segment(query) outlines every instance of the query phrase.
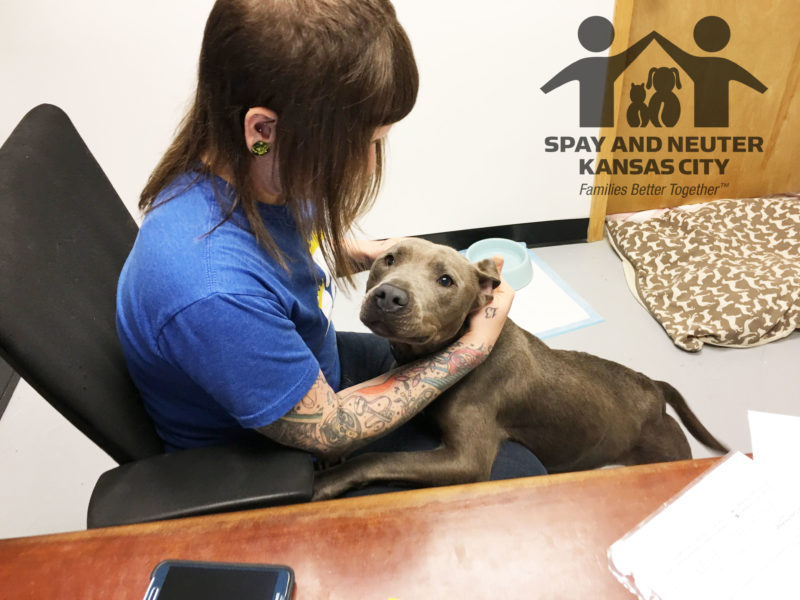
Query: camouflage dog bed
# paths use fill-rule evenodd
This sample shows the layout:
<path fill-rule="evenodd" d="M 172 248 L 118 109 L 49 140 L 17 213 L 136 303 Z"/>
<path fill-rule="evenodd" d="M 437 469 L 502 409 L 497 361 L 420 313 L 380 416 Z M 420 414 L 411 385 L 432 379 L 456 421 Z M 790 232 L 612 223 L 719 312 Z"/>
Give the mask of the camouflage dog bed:
<path fill-rule="evenodd" d="M 623 261 L 627 282 L 636 298 L 661 324 L 677 346 L 688 351 L 699 351 L 704 343 L 732 347 L 757 346 L 787 336 L 800 326 L 800 195 L 782 195 L 752 199 L 719 200 L 702 204 L 609 217 L 607 229 L 610 242 Z"/>

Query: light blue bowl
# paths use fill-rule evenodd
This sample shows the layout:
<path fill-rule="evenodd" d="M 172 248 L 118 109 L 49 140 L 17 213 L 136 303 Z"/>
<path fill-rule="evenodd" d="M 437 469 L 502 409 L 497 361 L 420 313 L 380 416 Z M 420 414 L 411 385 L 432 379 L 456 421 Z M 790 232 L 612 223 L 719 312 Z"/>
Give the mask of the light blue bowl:
<path fill-rule="evenodd" d="M 466 257 L 471 262 L 477 262 L 486 258 L 491 258 L 495 255 L 501 255 L 504 259 L 504 265 L 502 271 L 502 276 L 514 290 L 519 290 L 526 286 L 533 278 L 533 269 L 529 253 L 524 245 L 509 239 L 501 238 L 487 238 L 474 243 L 466 251 Z"/>

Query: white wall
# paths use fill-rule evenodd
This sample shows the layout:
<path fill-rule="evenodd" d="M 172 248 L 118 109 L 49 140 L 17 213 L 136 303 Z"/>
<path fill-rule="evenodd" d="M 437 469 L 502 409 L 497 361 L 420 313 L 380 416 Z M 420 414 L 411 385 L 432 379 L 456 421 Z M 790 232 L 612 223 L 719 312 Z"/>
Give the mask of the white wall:
<path fill-rule="evenodd" d="M 577 127 L 578 103 L 576 82 L 545 95 L 538 88 L 568 63 L 588 55 L 577 41 L 576 30 L 582 19 L 594 13 L 612 17 L 613 0 L 574 0 L 568 4 L 537 0 L 504 0 L 491 4 L 478 0 L 394 0 L 398 13 L 413 42 L 421 73 L 420 99 L 414 111 L 390 136 L 390 163 L 386 184 L 376 207 L 361 221 L 366 233 L 376 237 L 434 232 L 502 224 L 589 216 L 589 199 L 577 195 L 575 159 L 543 152 L 544 136 L 593 134 Z M 0 6 L 0 140 L 4 140 L 27 110 L 45 101 L 65 108 L 130 210 L 134 213 L 139 191 L 168 142 L 192 95 L 202 30 L 213 0 L 140 0 L 134 3 L 115 0 L 3 0 Z"/>
<path fill-rule="evenodd" d="M 1 0 L 0 5 L 0 80 L 3 92 L 0 96 L 0 139 L 4 140 L 27 110 L 42 102 L 54 103 L 66 111 L 131 211 L 135 213 L 138 194 L 152 169 L 166 147 L 192 95 L 203 28 L 213 0 L 138 0 L 132 3 L 113 0 Z"/>
<path fill-rule="evenodd" d="M 490 4 L 480 0 L 453 0 L 445 1 L 395 0 L 398 14 L 412 41 L 420 70 L 421 82 L 418 104 L 409 117 L 395 128 L 390 137 L 390 168 L 383 194 L 375 210 L 362 221 L 366 231 L 374 235 L 424 233 L 544 220 L 589 217 L 589 198 L 578 198 L 575 158 L 543 153 L 545 135 L 578 135 L 578 85 L 573 82 L 545 96 L 539 88 L 566 65 L 589 54 L 577 43 L 577 27 L 584 18 L 597 13 L 612 19 L 613 0 L 585 0 L 557 3 L 534 0 L 503 0 Z M 583 130 L 583 135 L 596 135 L 596 130 Z"/>

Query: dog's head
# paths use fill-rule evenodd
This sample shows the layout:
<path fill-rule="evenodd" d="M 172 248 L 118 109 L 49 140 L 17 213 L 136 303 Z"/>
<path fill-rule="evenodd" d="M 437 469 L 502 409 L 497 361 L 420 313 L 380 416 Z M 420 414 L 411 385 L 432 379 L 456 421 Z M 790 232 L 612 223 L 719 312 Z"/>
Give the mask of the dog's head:
<path fill-rule="evenodd" d="M 660 68 L 654 67 L 650 69 L 648 76 L 647 88 L 650 89 L 651 85 L 658 91 L 663 92 L 670 92 L 676 87 L 681 90 L 679 73 L 677 68 L 660 67 Z"/>
<path fill-rule="evenodd" d="M 388 339 L 396 347 L 404 347 L 410 354 L 421 355 L 434 351 L 460 335 L 470 314 L 491 302 L 493 289 L 501 282 L 493 259 L 486 259 L 474 264 L 451 248 L 419 239 L 409 238 L 400 242 L 378 257 L 372 265 L 367 283 L 366 296 L 362 304 L 360 320 L 375 333 Z"/>

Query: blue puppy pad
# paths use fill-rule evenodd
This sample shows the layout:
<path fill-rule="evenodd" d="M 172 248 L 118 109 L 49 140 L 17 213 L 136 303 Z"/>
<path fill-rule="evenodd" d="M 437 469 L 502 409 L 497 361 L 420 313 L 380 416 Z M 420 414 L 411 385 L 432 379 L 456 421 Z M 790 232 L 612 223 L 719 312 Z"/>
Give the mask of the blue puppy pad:
<path fill-rule="evenodd" d="M 533 273 L 530 283 L 516 290 L 515 297 L 509 316 L 518 325 L 542 339 L 549 338 L 604 321 L 584 299 L 559 277 L 557 273 L 531 250 L 527 249 L 524 243 L 517 242 L 529 255 Z M 465 249 L 461 254 L 468 256 Z"/>

